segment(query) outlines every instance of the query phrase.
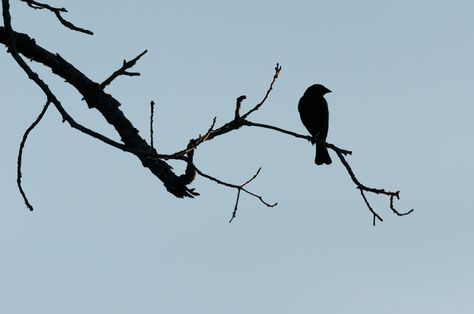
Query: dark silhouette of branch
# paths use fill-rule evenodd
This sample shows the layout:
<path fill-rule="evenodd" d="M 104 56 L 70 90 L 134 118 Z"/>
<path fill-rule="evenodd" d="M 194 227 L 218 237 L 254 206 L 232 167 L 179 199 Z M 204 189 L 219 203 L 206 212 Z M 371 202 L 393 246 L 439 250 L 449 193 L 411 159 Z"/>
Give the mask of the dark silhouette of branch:
<path fill-rule="evenodd" d="M 411 214 L 414 210 L 415 209 L 411 209 L 405 212 L 401 212 L 394 208 L 393 201 L 394 203 L 394 198 L 400 199 L 399 195 L 400 191 L 398 191 L 390 195 L 390 208 L 393 212 L 399 216 L 403 216 Z"/>
<path fill-rule="evenodd" d="M 123 65 L 101 84 L 94 82 L 58 54 L 54 54 L 38 45 L 28 35 L 14 32 L 11 27 L 11 20 L 8 0 L 2 0 L 3 10 L 4 27 L 0 27 L 0 42 L 7 46 L 10 53 L 19 66 L 23 69 L 30 79 L 36 83 L 47 97 L 47 103 L 41 114 L 26 131 L 20 147 L 18 163 L 18 186 L 28 208 L 32 209 L 21 186 L 21 161 L 23 149 L 28 135 L 41 119 L 50 103 L 59 111 L 64 121 L 68 122 L 72 127 L 111 146 L 135 155 L 145 167 L 161 180 L 168 191 L 177 197 L 193 197 L 199 195 L 190 185 L 198 174 L 221 185 L 238 190 L 230 223 L 236 216 L 240 197 L 242 191 L 260 200 L 265 206 L 272 207 L 278 205 L 268 203 L 259 195 L 249 191 L 246 186 L 258 176 L 260 169 L 248 181 L 239 185 L 226 182 L 202 172 L 196 166 L 194 162 L 194 154 L 197 148 L 205 142 L 239 129 L 243 126 L 263 128 L 326 146 L 335 152 L 359 191 L 366 205 L 373 216 L 373 224 L 376 220 L 383 221 L 381 217 L 371 205 L 367 198 L 366 193 L 382 194 L 389 197 L 391 211 L 400 217 L 412 213 L 413 209 L 403 213 L 394 208 L 394 198 L 399 199 L 399 191 L 394 192 L 379 188 L 374 188 L 361 184 L 344 156 L 352 155 L 351 151 L 340 148 L 335 145 L 307 135 L 303 135 L 271 125 L 253 122 L 248 119 L 252 113 L 260 109 L 269 97 L 274 85 L 280 74 L 282 67 L 277 63 L 275 67 L 273 77 L 261 101 L 241 116 L 240 112 L 242 101 L 247 98 L 244 94 L 236 99 L 235 113 L 233 119 L 219 127 L 215 129 L 216 119 L 214 117 L 212 124 L 205 134 L 190 140 L 186 148 L 171 154 L 164 154 L 158 153 L 154 146 L 153 137 L 154 104 L 151 100 L 150 127 L 150 145 L 139 135 L 138 131 L 119 108 L 120 103 L 110 95 L 104 92 L 104 88 L 120 75 L 136 76 L 140 73 L 127 71 L 148 51 L 146 50 L 130 61 L 123 61 Z M 19 54 L 27 58 L 43 64 L 75 88 L 83 97 L 89 108 L 97 109 L 101 113 L 108 123 L 114 127 L 120 137 L 122 144 L 77 123 L 66 111 L 49 87 L 26 63 Z M 32 7 L 38 9 L 47 9 L 55 13 L 64 25 L 60 12 L 67 12 L 64 8 L 55 8 L 34 1 L 22 0 Z M 171 159 L 185 161 L 187 165 L 184 174 L 176 175 L 165 161 Z"/>
<path fill-rule="evenodd" d="M 54 13 L 61 24 L 70 29 L 76 31 L 90 35 L 93 35 L 93 32 L 89 30 L 78 27 L 66 20 L 62 17 L 61 13 L 64 13 L 69 12 L 64 8 L 59 8 L 53 7 L 47 4 L 40 3 L 36 1 L 32 0 L 20 0 L 23 2 L 27 3 L 28 6 L 34 9 L 46 9 Z"/>
<path fill-rule="evenodd" d="M 42 110 L 38 116 L 29 127 L 28 127 L 23 136 L 20 144 L 17 163 L 17 183 L 20 193 L 24 200 L 25 204 L 30 211 L 33 211 L 33 207 L 29 201 L 22 187 L 21 179 L 22 177 L 22 159 L 24 147 L 29 134 L 39 123 L 45 114 L 51 102 L 48 100 L 44 106 Z"/>
<path fill-rule="evenodd" d="M 382 194 L 388 196 L 390 200 L 390 208 L 393 212 L 399 216 L 404 216 L 414 212 L 414 208 L 406 212 L 402 213 L 396 210 L 393 205 L 393 200 L 395 196 L 398 200 L 400 191 L 393 192 L 391 191 L 386 191 L 385 189 L 375 188 L 368 187 L 364 185 L 358 180 L 349 164 L 341 152 L 333 149 L 336 153 L 341 161 L 341 162 L 346 169 L 349 175 L 356 186 L 359 190 L 368 208 L 373 215 L 373 225 L 375 225 L 376 218 L 377 219 L 382 222 L 383 220 L 375 211 L 371 206 L 364 193 L 364 192 L 368 192 L 376 194 Z"/>
<path fill-rule="evenodd" d="M 221 180 L 207 174 L 201 171 L 194 166 L 195 170 L 199 175 L 217 183 L 218 184 L 223 185 L 227 187 L 237 189 L 236 201 L 234 207 L 231 218 L 230 217 L 229 223 L 231 223 L 236 216 L 240 197 L 242 191 L 260 200 L 261 203 L 268 207 L 275 207 L 278 203 L 271 204 L 265 201 L 262 196 L 256 194 L 246 189 L 245 186 L 254 180 L 259 174 L 261 170 L 261 166 L 257 171 L 251 178 L 244 183 L 240 185 L 225 182 Z"/>
<path fill-rule="evenodd" d="M 251 114 L 257 110 L 264 104 L 273 88 L 274 83 L 275 83 L 278 78 L 282 68 L 279 64 L 280 63 L 277 63 L 274 70 L 275 70 L 275 72 L 273 78 L 267 91 L 264 97 L 256 106 L 251 109 L 240 118 L 243 120 L 244 120 Z"/>
<path fill-rule="evenodd" d="M 155 103 L 156 102 L 152 101 L 150 103 L 150 144 L 153 149 L 155 149 L 154 144 L 154 129 L 153 125 L 154 121 L 154 109 Z"/>
<path fill-rule="evenodd" d="M 133 59 L 129 61 L 123 60 L 123 63 L 121 68 L 116 71 L 108 78 L 103 82 L 100 84 L 100 88 L 103 89 L 107 86 L 115 79 L 121 75 L 130 76 L 140 76 L 140 73 L 136 72 L 127 72 L 127 69 L 133 67 L 136 63 L 143 55 L 147 53 L 147 50 L 145 50 Z"/>
<path fill-rule="evenodd" d="M 270 129 L 278 132 L 293 136 L 294 137 L 298 138 L 305 139 L 312 143 L 320 143 L 329 148 L 335 151 L 337 151 L 344 155 L 351 155 L 352 153 L 351 151 L 337 147 L 336 145 L 323 141 L 308 135 L 303 135 L 274 126 L 260 123 L 256 123 L 251 121 L 246 120 L 242 123 L 246 126 L 250 126 Z"/>
<path fill-rule="evenodd" d="M 62 116 L 63 122 L 66 121 L 70 124 L 70 126 L 107 144 L 114 147 L 127 152 L 132 152 L 134 151 L 124 145 L 114 141 L 101 134 L 91 130 L 85 127 L 78 123 L 70 116 L 56 97 L 45 82 L 41 80 L 37 73 L 31 70 L 31 69 L 22 58 L 21 58 L 16 50 L 15 43 L 15 39 L 12 35 L 9 40 L 10 42 L 9 51 L 15 60 L 28 76 L 32 80 L 36 83 L 45 94 L 48 100 L 53 103 L 56 108 Z M 2 30 L 0 27 L 0 36 Z"/>
<path fill-rule="evenodd" d="M 138 131 L 119 108 L 120 104 L 117 100 L 102 90 L 99 84 L 91 80 L 58 54 L 54 54 L 39 46 L 28 35 L 14 32 L 11 28 L 8 0 L 2 0 L 4 21 L 5 27 L 0 27 L 0 42 L 7 45 L 12 56 L 27 74 L 41 89 L 61 114 L 64 120 L 69 122 L 73 127 L 112 146 L 131 153 L 140 159 L 141 163 L 163 182 L 167 190 L 177 197 L 193 197 L 198 195 L 190 188 L 173 172 L 171 167 L 163 160 L 156 158 L 157 154 L 155 150 L 139 135 Z M 98 133 L 84 127 L 75 122 L 48 87 L 29 67 L 17 53 L 17 49 L 26 57 L 50 67 L 54 73 L 63 78 L 77 90 L 83 96 L 89 107 L 97 109 L 119 134 L 123 144 L 118 143 Z"/>
<path fill-rule="evenodd" d="M 252 113 L 259 109 L 265 102 L 269 96 L 275 82 L 281 71 L 281 67 L 278 63 L 275 68 L 275 73 L 269 87 L 266 92 L 263 100 L 245 114 L 240 117 L 239 112 L 241 103 L 245 96 L 241 96 L 237 98 L 234 119 L 214 130 L 212 126 L 206 134 L 190 141 L 193 145 L 189 146 L 185 149 L 173 154 L 167 155 L 158 155 L 164 159 L 182 159 L 181 157 L 193 150 L 195 150 L 199 145 L 216 137 L 238 129 L 243 126 L 264 128 L 309 141 L 311 144 L 319 143 L 334 151 L 338 156 L 352 180 L 360 191 L 363 199 L 367 207 L 374 217 L 373 223 L 375 226 L 375 220 L 383 221 L 382 217 L 375 211 L 366 197 L 364 192 L 368 192 L 376 194 L 382 194 L 390 197 L 390 209 L 399 216 L 409 215 L 413 210 L 402 213 L 396 210 L 393 205 L 393 200 L 395 196 L 399 200 L 399 192 L 386 191 L 385 189 L 373 188 L 364 185 L 358 180 L 349 164 L 344 156 L 352 155 L 351 151 L 340 148 L 333 144 L 321 140 L 308 135 L 303 135 L 274 126 L 266 124 L 253 122 L 245 119 Z M 229 187 L 236 188 L 240 187 L 239 185 L 222 182 L 214 177 L 211 178 L 207 175 L 203 175 L 200 171 L 195 168 L 198 174 L 214 181 L 219 184 Z M 240 194 L 240 189 L 238 189 L 237 199 L 234 209 L 234 213 L 236 213 Z M 192 160 L 187 159 L 187 162 L 192 164 Z"/>
<path fill-rule="evenodd" d="M 197 148 L 199 145 L 205 141 L 209 140 L 212 133 L 213 132 L 216 121 L 216 117 L 214 117 L 211 125 L 207 132 L 203 135 L 199 135 L 197 139 L 191 139 L 186 149 L 184 149 L 175 153 L 171 155 L 159 155 L 159 157 L 166 160 L 169 159 L 177 159 L 177 158 L 185 155 Z"/>
<path fill-rule="evenodd" d="M 242 101 L 246 99 L 246 96 L 244 95 L 240 96 L 236 99 L 236 107 L 235 111 L 234 120 L 236 120 L 240 118 L 240 110 Z"/>

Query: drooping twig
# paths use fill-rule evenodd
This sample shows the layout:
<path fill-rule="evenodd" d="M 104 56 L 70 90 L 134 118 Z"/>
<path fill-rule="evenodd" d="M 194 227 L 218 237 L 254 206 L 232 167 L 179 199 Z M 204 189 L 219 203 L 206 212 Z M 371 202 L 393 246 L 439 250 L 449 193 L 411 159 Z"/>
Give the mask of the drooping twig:
<path fill-rule="evenodd" d="M 21 178 L 22 180 L 22 159 L 24 147 L 29 134 L 39 123 L 45 114 L 51 102 L 48 99 L 39 115 L 27 129 L 24 134 L 22 140 L 20 144 L 17 163 L 17 183 L 20 193 L 24 200 L 25 204 L 30 211 L 33 211 L 33 207 L 29 201 L 22 187 Z"/>
<path fill-rule="evenodd" d="M 261 168 L 259 168 L 255 174 L 248 180 L 244 183 L 240 185 L 225 182 L 203 172 L 194 166 L 196 172 L 203 177 L 204 177 L 221 185 L 228 186 L 226 187 L 237 189 L 236 203 L 235 203 L 231 218 L 229 221 L 230 224 L 236 216 L 239 201 L 241 192 L 242 191 L 258 199 L 263 204 L 268 207 L 275 207 L 278 203 L 271 204 L 265 201 L 262 196 L 256 194 L 246 189 L 245 186 L 251 182 L 260 174 Z"/>
<path fill-rule="evenodd" d="M 415 210 L 413 209 L 403 213 L 398 211 L 394 208 L 393 201 L 394 197 L 399 198 L 399 191 L 394 192 L 392 191 L 387 191 L 384 189 L 376 188 L 372 188 L 364 185 L 358 180 L 353 171 L 351 167 L 345 158 L 343 153 L 337 150 L 332 149 L 334 150 L 354 183 L 359 190 L 369 210 L 373 215 L 373 225 L 375 225 L 376 219 L 382 222 L 383 220 L 379 214 L 377 214 L 370 204 L 365 195 L 364 192 L 368 192 L 376 194 L 382 194 L 388 196 L 390 200 L 390 208 L 393 212 L 399 216 L 404 216 L 411 213 Z"/>
<path fill-rule="evenodd" d="M 150 103 L 150 146 L 154 149 L 155 149 L 154 144 L 153 132 L 154 132 L 153 122 L 154 116 L 154 109 L 155 103 L 156 102 L 152 101 Z"/>
<path fill-rule="evenodd" d="M 393 212 L 399 216 L 404 216 L 409 214 L 413 212 L 415 210 L 413 209 L 408 210 L 410 211 L 405 212 L 401 212 L 394 208 L 393 202 L 394 204 L 394 200 L 395 196 L 398 200 L 399 199 L 399 195 L 400 191 L 396 191 L 393 195 L 390 195 L 390 208 Z"/>
<path fill-rule="evenodd" d="M 376 212 L 372 207 L 370 203 L 366 197 L 364 193 L 365 190 L 359 188 L 359 190 L 364 201 L 369 210 L 373 215 L 373 224 L 375 227 L 376 221 L 377 218 L 380 222 L 383 222 L 383 220 L 380 215 L 376 213 Z"/>
<path fill-rule="evenodd" d="M 129 72 L 126 70 L 132 67 L 136 64 L 136 63 L 143 55 L 147 53 L 147 50 L 145 50 L 133 59 L 129 61 L 123 60 L 123 63 L 121 67 L 100 84 L 100 88 L 103 89 L 107 86 L 115 79 L 119 76 L 121 75 L 130 76 L 140 76 L 140 73 L 136 72 Z"/>
<path fill-rule="evenodd" d="M 54 13 L 61 24 L 70 29 L 76 31 L 90 35 L 93 35 L 93 32 L 89 30 L 82 28 L 76 26 L 62 17 L 61 13 L 64 13 L 69 12 L 64 8 L 59 8 L 53 7 L 47 4 L 40 3 L 36 1 L 32 0 L 20 0 L 22 1 L 32 8 L 37 9 L 46 9 Z"/>

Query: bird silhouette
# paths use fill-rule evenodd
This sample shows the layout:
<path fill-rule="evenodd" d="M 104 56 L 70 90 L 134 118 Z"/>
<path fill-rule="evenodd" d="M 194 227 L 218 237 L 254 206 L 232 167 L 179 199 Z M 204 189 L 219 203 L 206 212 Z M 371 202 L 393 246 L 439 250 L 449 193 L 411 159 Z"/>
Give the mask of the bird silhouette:
<path fill-rule="evenodd" d="M 324 95 L 331 92 L 331 91 L 321 84 L 315 84 L 309 87 L 308 87 L 303 96 L 299 99 L 298 108 L 302 123 L 313 137 L 313 138 L 325 141 L 328 133 L 329 116 L 328 105 Z M 319 165 L 325 164 L 330 165 L 332 162 L 327 149 L 323 144 L 316 143 L 316 150 L 315 163 Z"/>

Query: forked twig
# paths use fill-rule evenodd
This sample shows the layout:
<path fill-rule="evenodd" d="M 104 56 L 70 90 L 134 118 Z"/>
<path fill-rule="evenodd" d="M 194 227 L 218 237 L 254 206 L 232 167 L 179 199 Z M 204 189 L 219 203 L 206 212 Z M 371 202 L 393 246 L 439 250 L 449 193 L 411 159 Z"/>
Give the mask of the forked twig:
<path fill-rule="evenodd" d="M 236 218 L 241 192 L 242 191 L 258 199 L 263 204 L 268 207 L 275 207 L 278 203 L 271 204 L 265 201 L 263 197 L 250 191 L 245 188 L 245 186 L 254 180 L 259 174 L 261 170 L 261 166 L 257 171 L 251 178 L 244 183 L 240 185 L 229 183 L 216 178 L 203 172 L 194 166 L 195 171 L 200 175 L 204 177 L 221 185 L 228 186 L 226 187 L 237 189 L 236 201 L 234 207 L 231 218 L 230 217 L 229 224 Z"/>
<path fill-rule="evenodd" d="M 58 8 L 32 0 L 20 0 L 23 2 L 27 3 L 27 5 L 34 9 L 46 9 L 54 13 L 57 18 L 61 24 L 70 29 L 76 31 L 90 35 L 93 35 L 93 32 L 89 30 L 79 27 L 76 26 L 70 22 L 63 18 L 61 14 L 64 13 L 69 12 L 64 8 Z"/>
<path fill-rule="evenodd" d="M 145 54 L 147 53 L 147 50 L 145 50 L 133 59 L 129 61 L 123 60 L 123 63 L 121 67 L 113 73 L 105 80 L 100 84 L 100 88 L 103 89 L 107 86 L 115 79 L 121 75 L 128 76 L 140 76 L 140 73 L 136 72 L 128 72 L 127 70 L 135 65 L 138 60 Z"/>

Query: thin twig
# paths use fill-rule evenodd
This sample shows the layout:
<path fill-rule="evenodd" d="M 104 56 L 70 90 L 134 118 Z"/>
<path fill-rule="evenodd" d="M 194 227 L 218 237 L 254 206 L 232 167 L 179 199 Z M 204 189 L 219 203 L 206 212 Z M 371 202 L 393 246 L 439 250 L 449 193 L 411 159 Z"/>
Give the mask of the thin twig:
<path fill-rule="evenodd" d="M 153 136 L 154 128 L 153 129 L 154 109 L 155 103 L 156 102 L 152 101 L 150 103 L 150 145 L 154 150 L 154 140 Z"/>
<path fill-rule="evenodd" d="M 216 129 L 211 128 L 204 136 L 200 136 L 197 138 L 189 141 L 196 144 L 191 149 L 196 149 L 198 145 L 206 141 L 225 134 L 230 132 L 250 123 L 246 119 L 251 113 L 257 110 L 264 104 L 268 97 L 281 71 L 282 67 L 277 63 L 275 67 L 275 72 L 272 80 L 263 98 L 259 103 L 246 113 L 240 117 L 240 105 L 243 100 L 247 97 L 244 95 L 238 97 L 236 103 L 236 110 L 234 115 L 234 119 Z M 187 148 L 172 154 L 168 155 L 162 154 L 158 157 L 166 160 L 169 159 L 175 159 L 182 156 L 190 151 L 188 146 Z M 299 136 L 306 139 L 308 138 L 304 136 Z"/>
<path fill-rule="evenodd" d="M 64 13 L 69 12 L 64 8 L 59 8 L 53 7 L 47 4 L 40 3 L 36 1 L 32 0 L 20 0 L 23 2 L 27 3 L 28 6 L 35 9 L 46 9 L 54 13 L 61 24 L 70 29 L 76 31 L 90 35 L 93 35 L 93 32 L 89 30 L 82 28 L 76 26 L 62 17 L 61 13 Z"/>
<path fill-rule="evenodd" d="M 390 208 L 393 212 L 399 216 L 404 216 L 409 214 L 413 212 L 415 210 L 413 209 L 408 210 L 410 211 L 404 212 L 400 212 L 396 209 L 394 207 L 394 198 L 397 197 L 395 198 L 399 199 L 399 192 L 401 191 L 397 191 L 395 194 L 390 196 Z"/>
<path fill-rule="evenodd" d="M 238 185 L 226 182 L 223 181 L 205 173 L 200 170 L 194 165 L 194 168 L 197 173 L 202 176 L 221 185 L 231 188 L 237 189 L 237 193 L 236 200 L 232 214 L 231 219 L 230 217 L 229 223 L 231 223 L 236 216 L 238 208 L 239 199 L 242 191 L 260 200 L 261 203 L 268 207 L 275 207 L 278 203 L 271 204 L 265 201 L 262 196 L 256 194 L 246 189 L 245 190 L 245 186 L 251 182 L 259 175 L 261 168 L 259 168 L 255 174 L 248 180 L 244 184 Z"/>
<path fill-rule="evenodd" d="M 321 144 L 335 151 L 337 151 L 344 155 L 351 155 L 352 153 L 351 151 L 337 147 L 336 145 L 321 140 L 316 138 L 316 139 L 311 136 L 305 135 L 303 135 L 290 131 L 274 126 L 245 120 L 244 122 L 243 120 L 243 125 L 247 126 L 251 126 L 269 129 L 274 130 L 278 132 L 290 135 L 299 138 L 307 140 L 311 142 L 315 141 L 319 144 Z"/>
<path fill-rule="evenodd" d="M 266 92 L 266 93 L 264 97 L 256 106 L 251 109 L 241 117 L 244 120 L 252 113 L 259 109 L 265 102 L 270 94 L 271 90 L 272 91 L 274 83 L 275 83 L 278 78 L 282 68 L 279 64 L 278 62 L 275 67 L 275 73 L 269 87 Z"/>
<path fill-rule="evenodd" d="M 190 140 L 187 148 L 177 152 L 170 155 L 159 155 L 159 158 L 166 159 L 178 159 L 183 156 L 194 150 L 202 143 L 207 140 L 208 140 L 214 129 L 214 128 L 216 121 L 216 117 L 214 117 L 211 125 L 207 132 L 203 135 L 199 135 L 198 139 L 194 139 Z"/>
<path fill-rule="evenodd" d="M 373 224 L 375 227 L 376 219 L 377 219 L 383 222 L 383 220 L 380 216 L 380 215 L 375 212 L 375 211 L 371 206 L 371 205 L 366 197 L 364 193 L 365 190 L 360 188 L 360 190 L 359 188 L 362 197 L 365 202 L 365 203 L 369 210 L 373 215 Z"/>
<path fill-rule="evenodd" d="M 38 116 L 29 127 L 28 127 L 23 136 L 20 144 L 17 163 L 17 183 L 20 193 L 24 200 L 25 204 L 30 211 L 33 211 L 33 207 L 29 201 L 22 187 L 21 178 L 22 180 L 22 159 L 24 147 L 29 134 L 39 123 L 45 114 L 51 102 L 48 100 L 44 106 L 42 110 Z"/>
<path fill-rule="evenodd" d="M 398 211 L 394 208 L 393 201 L 394 197 L 399 198 L 399 191 L 395 192 L 391 191 L 386 191 L 385 189 L 375 188 L 369 187 L 364 185 L 358 180 L 353 171 L 351 167 L 345 158 L 343 153 L 337 150 L 334 150 L 338 156 L 341 162 L 345 168 L 353 182 L 359 190 L 369 210 L 374 216 L 373 225 L 375 225 L 375 218 L 381 221 L 384 221 L 379 214 L 377 214 L 370 204 L 365 195 L 364 192 L 370 192 L 376 194 L 382 194 L 388 196 L 390 200 L 390 209 L 399 216 L 404 216 L 411 213 L 415 210 L 413 209 L 403 213 Z"/>
<path fill-rule="evenodd" d="M 140 73 L 136 72 L 127 72 L 126 70 L 134 66 L 139 59 L 145 54 L 147 53 L 147 50 L 145 50 L 133 59 L 129 61 L 123 60 L 123 63 L 121 67 L 113 73 L 105 80 L 100 84 L 100 88 L 103 89 L 107 86 L 115 79 L 121 75 L 130 76 L 140 76 Z"/>

